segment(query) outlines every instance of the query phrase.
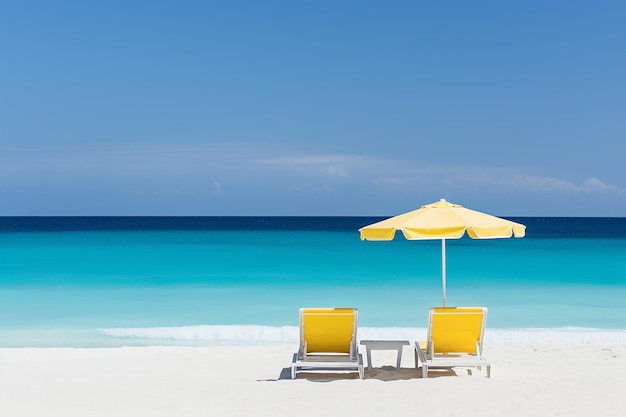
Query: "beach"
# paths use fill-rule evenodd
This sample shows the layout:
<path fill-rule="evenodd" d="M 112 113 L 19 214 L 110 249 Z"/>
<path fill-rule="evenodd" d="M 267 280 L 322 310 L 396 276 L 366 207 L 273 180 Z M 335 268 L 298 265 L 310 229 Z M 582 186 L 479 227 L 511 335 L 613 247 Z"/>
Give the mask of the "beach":
<path fill-rule="evenodd" d="M 626 376 L 626 345 L 568 344 L 523 345 L 501 344 L 484 347 L 492 365 L 492 377 L 487 379 L 484 372 L 457 368 L 455 372 L 433 371 L 427 380 L 415 368 L 411 347 L 405 347 L 400 371 L 395 371 L 395 352 L 373 351 L 373 370 L 366 370 L 364 381 L 353 374 L 301 373 L 296 380 L 289 379 L 288 368 L 296 345 L 276 344 L 259 346 L 166 347 L 162 346 L 107 348 L 0 348 L 0 415 L 13 417 L 32 416 L 208 416 L 339 416 L 418 415 L 441 416 L 558 416 L 623 416 L 623 381 Z"/>

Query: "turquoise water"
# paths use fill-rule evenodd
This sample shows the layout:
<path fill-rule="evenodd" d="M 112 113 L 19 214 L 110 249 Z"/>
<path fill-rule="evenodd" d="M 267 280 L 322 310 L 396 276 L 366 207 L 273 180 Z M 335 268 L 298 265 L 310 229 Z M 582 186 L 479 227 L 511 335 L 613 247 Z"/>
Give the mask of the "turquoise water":
<path fill-rule="evenodd" d="M 305 306 L 358 306 L 360 325 L 367 329 L 425 328 L 427 308 L 441 304 L 441 246 L 439 241 L 407 241 L 400 237 L 391 242 L 361 242 L 357 230 L 276 230 L 271 227 L 261 230 L 98 230 L 0 232 L 0 346 L 92 345 L 101 346 L 120 344 L 203 343 L 232 340 L 293 341 L 298 309 Z M 531 232 L 523 239 L 472 240 L 468 238 L 447 241 L 447 305 L 480 305 L 489 307 L 489 329 L 572 328 L 626 330 L 626 237 L 533 237 Z"/>

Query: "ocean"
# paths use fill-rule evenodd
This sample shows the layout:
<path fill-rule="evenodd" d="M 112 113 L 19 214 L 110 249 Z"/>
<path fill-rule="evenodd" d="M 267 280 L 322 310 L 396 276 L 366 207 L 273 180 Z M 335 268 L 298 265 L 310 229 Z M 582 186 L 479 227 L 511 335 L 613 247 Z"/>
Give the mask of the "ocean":
<path fill-rule="evenodd" d="M 399 233 L 392 242 L 360 242 L 358 228 L 382 219 L 375 217 L 0 217 L 0 347 L 55 346 L 83 347 L 289 343 L 297 344 L 298 308 L 303 307 L 357 307 L 359 311 L 359 338 L 421 338 L 425 331 L 428 308 L 441 305 L 441 241 L 406 241 Z M 521 239 L 473 240 L 467 237 L 447 241 L 447 305 L 486 306 L 489 310 L 486 343 L 533 342 L 626 344 L 626 218 L 508 218 L 527 226 L 527 236 Z"/>

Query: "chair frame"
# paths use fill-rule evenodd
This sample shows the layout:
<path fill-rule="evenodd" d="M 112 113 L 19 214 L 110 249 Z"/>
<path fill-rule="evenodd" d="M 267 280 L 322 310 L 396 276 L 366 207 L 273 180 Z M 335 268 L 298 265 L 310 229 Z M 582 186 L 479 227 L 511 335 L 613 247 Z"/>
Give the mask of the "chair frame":
<path fill-rule="evenodd" d="M 358 352 L 357 343 L 357 334 L 358 308 L 351 308 L 353 316 L 352 333 L 349 345 L 349 352 L 344 353 L 332 352 L 309 352 L 307 348 L 308 344 L 305 338 L 305 315 L 312 314 L 334 316 L 345 316 L 345 308 L 343 313 L 336 312 L 337 309 L 329 308 L 325 309 L 315 308 L 301 308 L 299 324 L 300 343 L 298 352 L 294 353 L 291 366 L 291 379 L 295 379 L 298 372 L 317 371 L 354 371 L 358 372 L 360 379 L 364 379 L 364 368 L 362 355 Z"/>
<path fill-rule="evenodd" d="M 429 315 L 427 335 L 427 341 L 422 343 L 418 342 L 415 343 L 415 365 L 417 369 L 421 363 L 422 375 L 423 378 L 428 378 L 428 369 L 450 369 L 456 367 L 477 367 L 480 371 L 483 366 L 486 368 L 486 377 L 490 379 L 491 369 L 491 362 L 484 356 L 483 349 L 483 339 L 487 316 L 487 308 L 483 307 L 438 307 L 429 309 Z M 448 314 L 482 314 L 482 319 L 480 328 L 480 332 L 476 341 L 475 352 L 437 352 L 432 337 L 433 330 L 432 328 L 434 315 L 443 313 Z"/>

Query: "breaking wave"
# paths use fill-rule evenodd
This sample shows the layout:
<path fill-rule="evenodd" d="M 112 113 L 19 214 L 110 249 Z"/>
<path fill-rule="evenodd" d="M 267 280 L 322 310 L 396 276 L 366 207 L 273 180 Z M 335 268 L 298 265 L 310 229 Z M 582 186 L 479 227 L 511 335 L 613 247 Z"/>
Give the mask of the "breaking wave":
<path fill-rule="evenodd" d="M 103 336 L 119 339 L 125 339 L 130 342 L 134 339 L 150 340 L 156 344 L 166 344 L 170 342 L 199 342 L 203 344 L 245 344 L 298 343 L 298 327 L 292 326 L 231 325 L 199 325 L 195 326 L 118 328 L 110 328 L 98 329 Z M 496 344 L 597 344 L 622 345 L 626 344 L 626 330 L 611 330 L 587 328 L 568 327 L 564 328 L 493 329 L 487 329 L 485 335 L 485 343 Z M 397 339 L 414 341 L 425 339 L 426 328 L 392 327 L 359 327 L 358 332 L 358 339 Z"/>

